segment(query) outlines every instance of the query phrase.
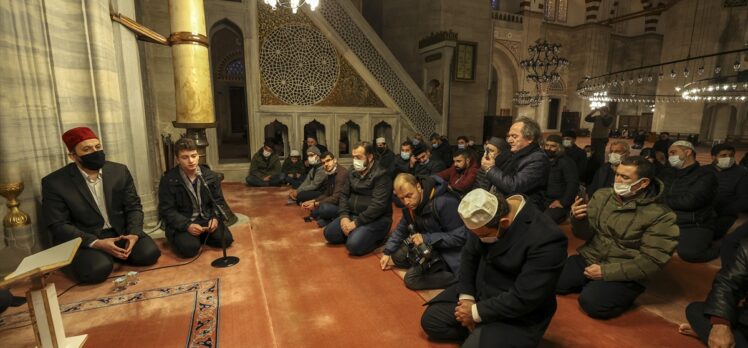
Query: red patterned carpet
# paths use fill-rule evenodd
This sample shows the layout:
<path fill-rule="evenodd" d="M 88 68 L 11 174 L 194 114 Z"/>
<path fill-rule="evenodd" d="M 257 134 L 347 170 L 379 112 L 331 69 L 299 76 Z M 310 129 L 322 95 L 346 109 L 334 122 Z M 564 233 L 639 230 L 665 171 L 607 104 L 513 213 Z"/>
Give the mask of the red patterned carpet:
<path fill-rule="evenodd" d="M 213 269 L 208 264 L 221 253 L 214 249 L 207 249 L 198 260 L 188 265 L 141 273 L 140 283 L 121 293 L 113 293 L 111 283 L 75 287 L 60 298 L 63 308 L 74 308 L 82 303 L 92 307 L 62 315 L 69 335 L 89 334 L 87 347 L 144 347 L 203 346 L 193 339 L 198 327 L 210 329 L 210 320 L 217 319 L 219 328 L 215 336 L 220 347 L 388 347 L 403 346 L 424 347 L 457 346 L 429 342 L 419 327 L 424 301 L 437 292 L 416 293 L 405 288 L 397 271 L 381 271 L 377 255 L 350 258 L 344 248 L 326 245 L 316 224 L 303 222 L 304 213 L 297 206 L 285 206 L 286 188 L 251 189 L 235 182 L 223 185 L 227 199 L 235 211 L 250 216 L 251 223 L 232 228 L 236 241 L 229 253 L 241 257 L 240 265 L 227 269 Z M 675 323 L 682 320 L 682 309 L 687 301 L 704 298 L 716 268 L 712 265 L 690 265 L 676 259 L 668 265 L 661 279 L 652 284 L 635 309 L 614 320 L 600 321 L 590 319 L 579 310 L 575 296 L 559 297 L 559 309 L 541 345 L 545 347 L 699 347 L 699 341 L 678 334 Z M 23 323 L 18 314 L 24 308 L 8 310 L 0 319 L 0 341 L 3 347 L 33 347 L 33 334 L 30 325 L 12 329 Z M 218 318 L 204 317 L 196 322 L 195 309 L 201 306 L 199 289 L 166 296 L 157 289 L 172 289 L 217 280 L 219 298 L 214 303 L 218 304 Z M 164 243 L 159 242 L 164 254 L 158 266 L 181 263 Z M 59 293 L 72 283 L 59 274 L 52 274 Z M 131 296 L 119 302 L 91 305 L 103 298 L 112 299 L 118 296 Z M 114 272 L 120 274 L 130 269 L 122 267 Z M 571 246 L 578 246 L 580 241 L 572 240 Z"/>

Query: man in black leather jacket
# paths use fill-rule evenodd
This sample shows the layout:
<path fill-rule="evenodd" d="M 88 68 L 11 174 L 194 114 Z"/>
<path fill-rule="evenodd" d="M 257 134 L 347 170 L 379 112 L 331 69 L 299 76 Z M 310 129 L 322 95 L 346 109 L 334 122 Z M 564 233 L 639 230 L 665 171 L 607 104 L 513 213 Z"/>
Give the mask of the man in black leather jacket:
<path fill-rule="evenodd" d="M 680 229 L 679 243 L 677 249 L 678 255 L 687 262 L 707 262 L 717 257 L 719 253 L 718 247 L 713 244 L 715 214 L 713 204 L 717 194 L 718 185 L 716 176 L 708 169 L 699 165 L 695 158 L 696 154 L 693 145 L 686 141 L 677 141 L 668 149 L 670 166 L 662 170 L 658 176 L 665 185 L 664 202 L 677 214 L 677 224 Z"/>
<path fill-rule="evenodd" d="M 745 299 L 748 292 L 748 240 L 743 240 L 740 244 L 736 254 L 735 262 L 731 265 L 723 268 L 716 275 L 710 292 L 705 302 L 691 302 L 686 309 L 686 316 L 689 323 L 680 325 L 679 331 L 684 334 L 697 335 L 699 339 L 710 347 L 748 347 L 748 311 L 745 306 L 739 304 Z"/>
<path fill-rule="evenodd" d="M 209 193 L 215 199 L 216 203 L 225 207 L 225 203 L 218 178 L 208 167 L 198 165 L 199 157 L 194 139 L 182 138 L 175 143 L 175 149 L 178 165 L 168 170 L 161 179 L 159 186 L 159 203 L 158 210 L 165 227 L 166 238 L 179 256 L 189 258 L 197 255 L 203 243 L 216 248 L 222 247 L 221 241 L 223 232 L 226 234 L 225 242 L 227 247 L 233 242 L 233 237 L 228 229 L 214 213 L 214 206 L 210 200 Z M 201 174 L 210 191 L 203 186 L 196 175 Z"/>
<path fill-rule="evenodd" d="M 542 211 L 546 208 L 543 203 L 543 193 L 547 183 L 550 166 L 548 158 L 539 145 L 542 134 L 539 125 L 535 121 L 525 117 L 520 117 L 512 125 L 507 135 L 507 141 L 510 145 L 511 157 L 503 167 L 496 166 L 496 158 L 482 156 L 481 168 L 483 173 L 479 173 L 477 180 L 477 187 L 490 191 L 494 188 L 499 193 L 506 195 L 525 194 L 529 201 Z"/>

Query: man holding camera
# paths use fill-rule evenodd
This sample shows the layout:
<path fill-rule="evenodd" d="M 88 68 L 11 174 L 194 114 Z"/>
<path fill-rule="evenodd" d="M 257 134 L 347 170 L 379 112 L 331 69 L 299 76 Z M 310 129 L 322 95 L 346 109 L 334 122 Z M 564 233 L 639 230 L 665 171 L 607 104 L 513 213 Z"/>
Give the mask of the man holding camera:
<path fill-rule="evenodd" d="M 521 195 L 515 195 L 505 199 L 482 189 L 475 189 L 466 195 L 460 203 L 457 210 L 465 225 L 471 231 L 463 249 L 458 283 L 449 287 L 429 302 L 421 320 L 422 327 L 430 339 L 449 341 L 464 341 L 462 348 L 487 347 L 534 347 L 538 345 L 556 310 L 556 300 L 554 289 L 564 264 L 567 253 L 567 238 L 556 224 L 525 197 Z"/>
<path fill-rule="evenodd" d="M 457 213 L 458 197 L 449 192 L 446 182 L 437 176 L 419 177 L 404 173 L 396 177 L 394 183 L 395 193 L 403 204 L 403 216 L 385 245 L 384 255 L 380 261 L 383 271 L 393 266 L 408 269 L 404 279 L 406 287 L 413 290 L 436 289 L 443 288 L 455 282 L 460 262 L 460 253 L 467 236 L 467 229 Z"/>

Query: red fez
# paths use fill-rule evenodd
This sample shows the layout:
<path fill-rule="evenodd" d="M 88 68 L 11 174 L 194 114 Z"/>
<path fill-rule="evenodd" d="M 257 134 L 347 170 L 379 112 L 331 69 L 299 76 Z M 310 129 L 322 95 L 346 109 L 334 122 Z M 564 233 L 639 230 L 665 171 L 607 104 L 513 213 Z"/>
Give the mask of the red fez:
<path fill-rule="evenodd" d="M 62 138 L 67 147 L 69 152 L 73 153 L 76 145 L 83 141 L 90 139 L 98 139 L 94 132 L 88 127 L 77 127 L 69 130 L 65 132 L 62 136 Z"/>

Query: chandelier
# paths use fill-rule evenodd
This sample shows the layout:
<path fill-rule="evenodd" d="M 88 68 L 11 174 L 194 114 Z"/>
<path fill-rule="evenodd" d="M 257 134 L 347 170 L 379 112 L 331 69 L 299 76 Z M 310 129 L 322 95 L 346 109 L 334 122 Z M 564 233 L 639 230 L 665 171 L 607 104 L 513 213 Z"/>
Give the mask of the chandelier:
<path fill-rule="evenodd" d="M 711 81 L 705 80 L 697 81 L 687 84 L 682 87 L 676 87 L 676 91 L 681 93 L 681 97 L 687 101 L 727 102 L 742 102 L 748 100 L 748 82 L 738 82 L 736 77 L 736 81 L 730 82 L 729 80 L 719 81 Z"/>
<path fill-rule="evenodd" d="M 547 42 L 545 39 L 537 39 L 535 44 L 529 47 L 530 58 L 522 60 L 520 64 L 527 73 L 527 78 L 537 84 L 546 83 L 559 80 L 560 76 L 559 72 L 570 63 L 568 60 L 559 56 L 561 45 Z"/>
<path fill-rule="evenodd" d="M 320 0 L 263 0 L 265 4 L 270 5 L 274 10 L 281 7 L 290 8 L 294 14 L 297 13 L 298 9 L 302 7 L 303 5 L 308 4 L 311 10 L 314 11 L 318 6 Z"/>
<path fill-rule="evenodd" d="M 525 106 L 538 107 L 539 105 L 544 99 L 541 95 L 533 94 L 525 90 L 521 90 L 523 91 L 516 92 L 512 99 L 514 104 L 518 106 Z"/>

